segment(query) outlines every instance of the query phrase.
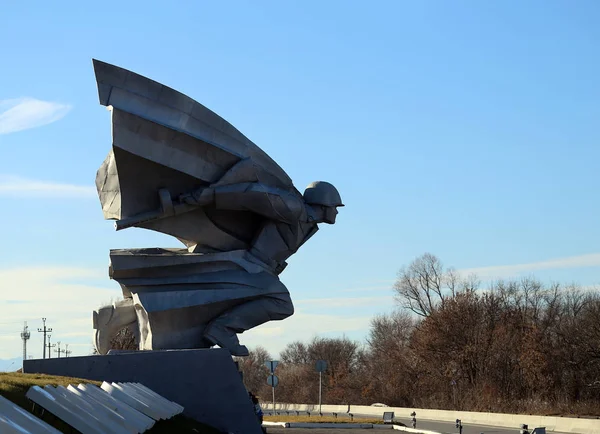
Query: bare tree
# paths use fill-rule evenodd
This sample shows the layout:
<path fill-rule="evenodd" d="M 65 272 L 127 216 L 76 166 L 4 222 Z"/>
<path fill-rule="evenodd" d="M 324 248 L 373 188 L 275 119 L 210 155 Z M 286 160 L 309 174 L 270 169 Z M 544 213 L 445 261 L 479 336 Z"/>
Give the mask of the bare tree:
<path fill-rule="evenodd" d="M 139 343 L 136 337 L 137 329 L 137 323 L 123 327 L 121 330 L 120 330 L 111 338 L 110 343 L 110 348 L 116 350 L 122 350 L 135 351 L 139 349 Z M 112 304 L 121 299 L 115 298 L 111 298 L 108 302 L 101 304 L 104 306 Z M 93 350 L 93 354 L 97 354 L 95 347 Z"/>
<path fill-rule="evenodd" d="M 282 363 L 287 364 L 305 364 L 310 363 L 311 359 L 308 351 L 308 347 L 301 341 L 295 341 L 288 344 L 285 348 L 280 354 L 280 359 Z"/>
<path fill-rule="evenodd" d="M 414 384 L 416 379 L 414 367 L 414 354 L 410 347 L 410 342 L 417 322 L 413 316 L 405 311 L 397 311 L 390 314 L 376 316 L 371 322 L 371 328 L 367 339 L 368 349 L 362 361 L 365 379 L 363 389 L 363 395 L 368 403 L 381 402 L 394 406 L 408 406 L 412 404 Z"/>
<path fill-rule="evenodd" d="M 280 354 L 281 364 L 277 371 L 281 381 L 277 391 L 281 400 L 286 399 L 290 402 L 316 402 L 318 395 L 318 386 L 319 376 L 315 370 L 315 362 L 321 359 L 325 360 L 328 366 L 323 378 L 323 400 L 329 404 L 359 402 L 361 390 L 361 380 L 360 362 L 362 355 L 359 344 L 344 337 L 340 338 L 325 338 L 317 337 L 307 344 L 298 341 L 290 343 Z"/>
<path fill-rule="evenodd" d="M 265 392 L 269 371 L 266 365 L 267 361 L 271 360 L 271 356 L 267 350 L 263 347 L 259 346 L 249 351 L 249 355 L 245 357 L 238 357 L 234 358 L 243 374 L 244 383 L 248 391 L 252 392 L 258 396 L 264 395 L 269 396 Z"/>
<path fill-rule="evenodd" d="M 115 336 L 111 340 L 111 348 L 117 350 L 125 350 L 134 351 L 139 349 L 139 346 L 135 336 L 130 327 L 125 327 L 117 332 Z"/>
<path fill-rule="evenodd" d="M 459 292 L 471 292 L 478 289 L 479 283 L 477 277 L 473 275 L 464 280 L 453 268 L 444 269 L 443 265 L 437 257 L 428 252 L 417 258 L 406 267 L 400 268 L 394 287 L 396 294 L 396 299 L 402 306 L 423 317 L 431 315 L 433 311 L 449 297 L 453 299 Z"/>
<path fill-rule="evenodd" d="M 403 312 L 398 311 L 390 314 L 379 315 L 371 320 L 371 327 L 367 341 L 372 352 L 376 353 L 380 356 L 395 356 L 399 354 L 408 347 L 415 325 L 415 320 L 407 314 Z"/>

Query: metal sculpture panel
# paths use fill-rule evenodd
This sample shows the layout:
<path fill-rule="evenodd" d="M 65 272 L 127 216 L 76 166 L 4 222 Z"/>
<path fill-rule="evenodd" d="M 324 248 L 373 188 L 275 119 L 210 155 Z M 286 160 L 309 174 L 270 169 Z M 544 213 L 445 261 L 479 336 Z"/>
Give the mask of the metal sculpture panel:
<path fill-rule="evenodd" d="M 108 107 L 112 116 L 112 148 L 96 175 L 96 184 L 105 219 L 114 219 L 117 231 L 135 226 L 175 236 L 186 248 L 172 249 L 155 248 L 114 250 L 110 252 L 110 277 L 121 284 L 124 300 L 94 311 L 95 347 L 100 354 L 107 354 L 112 337 L 125 326 L 133 330 L 141 350 L 204 348 L 218 345 L 238 356 L 248 355 L 248 349 L 239 343 L 238 334 L 271 320 L 281 320 L 294 314 L 290 293 L 278 277 L 287 265 L 286 260 L 317 232 L 319 223 L 335 224 L 338 207 L 343 206 L 340 195 L 333 185 L 320 181 L 312 183 L 300 194 L 284 170 L 256 145 L 225 120 L 199 103 L 168 87 L 127 70 L 94 59 L 100 103 Z"/>

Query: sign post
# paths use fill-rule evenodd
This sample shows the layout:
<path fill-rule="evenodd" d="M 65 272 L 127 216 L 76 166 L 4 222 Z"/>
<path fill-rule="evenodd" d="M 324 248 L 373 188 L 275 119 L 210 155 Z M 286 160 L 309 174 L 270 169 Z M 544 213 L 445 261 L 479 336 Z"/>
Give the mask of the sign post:
<path fill-rule="evenodd" d="M 267 379 L 267 383 L 272 387 L 273 410 L 274 412 L 275 410 L 275 388 L 278 384 L 278 378 L 275 374 L 270 374 Z"/>
<path fill-rule="evenodd" d="M 273 412 L 275 412 L 275 388 L 278 384 L 278 378 L 274 373 L 275 370 L 279 362 L 280 361 L 270 360 L 272 361 L 267 361 L 265 364 L 269 370 L 270 374 L 267 379 L 267 383 L 272 387 Z"/>
<path fill-rule="evenodd" d="M 322 374 L 327 368 L 327 362 L 324 360 L 318 360 L 316 363 L 316 371 L 319 372 L 319 414 L 323 415 L 322 414 L 321 408 L 322 402 Z"/>

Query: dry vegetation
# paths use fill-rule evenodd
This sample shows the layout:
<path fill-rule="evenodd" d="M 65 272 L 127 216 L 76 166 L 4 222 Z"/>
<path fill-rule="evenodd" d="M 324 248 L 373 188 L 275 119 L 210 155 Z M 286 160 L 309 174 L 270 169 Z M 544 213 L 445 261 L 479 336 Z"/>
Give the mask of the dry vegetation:
<path fill-rule="evenodd" d="M 25 394 L 30 387 L 36 385 L 42 387 L 48 385 L 56 386 L 61 385 L 66 386 L 70 384 L 76 385 L 80 383 L 91 383 L 99 386 L 101 382 L 87 380 L 68 377 L 64 377 L 39 374 L 7 373 L 0 373 L 0 395 L 10 400 L 28 411 L 32 410 L 31 402 L 26 398 Z M 172 419 L 158 422 L 148 433 L 156 434 L 185 433 L 217 434 L 219 431 L 180 415 Z M 44 421 L 50 424 L 62 432 L 71 433 L 71 428 L 59 420 L 52 418 L 44 417 Z"/>
<path fill-rule="evenodd" d="M 48 385 L 56 386 L 61 385 L 66 387 L 70 384 L 76 385 L 80 383 L 91 383 L 99 386 L 102 382 L 98 382 L 68 377 L 61 377 L 42 374 L 3 373 L 0 373 L 0 395 L 1 395 L 27 410 L 31 410 L 31 404 L 25 395 L 30 387 L 36 385 L 42 387 Z"/>
<path fill-rule="evenodd" d="M 395 287 L 399 308 L 396 312 L 373 318 L 368 340 L 363 344 L 344 339 L 315 339 L 310 342 L 291 342 L 282 353 L 276 373 L 280 380 L 276 393 L 278 402 L 315 404 L 318 400 L 318 376 L 314 368 L 315 361 L 323 358 L 330 363 L 324 379 L 323 403 L 369 405 L 378 401 L 391 406 L 590 417 L 600 416 L 600 298 L 597 292 L 559 284 L 546 285 L 532 278 L 499 282 L 482 289 L 475 275 L 463 280 L 452 269 L 445 269 L 436 256 L 425 254 L 400 271 Z M 265 381 L 268 374 L 263 362 L 272 358 L 264 349 L 258 348 L 240 362 L 247 388 L 266 401 L 270 401 L 271 390 Z"/>

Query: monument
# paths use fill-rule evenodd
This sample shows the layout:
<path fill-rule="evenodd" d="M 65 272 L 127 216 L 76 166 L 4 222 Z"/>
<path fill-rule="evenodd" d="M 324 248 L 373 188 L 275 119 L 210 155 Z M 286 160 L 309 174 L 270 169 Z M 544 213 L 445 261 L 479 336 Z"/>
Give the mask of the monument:
<path fill-rule="evenodd" d="M 97 173 L 96 184 L 105 219 L 113 219 L 117 230 L 135 227 L 172 235 L 184 245 L 180 248 L 152 248 L 111 250 L 109 276 L 120 284 L 124 299 L 93 312 L 94 343 L 99 355 L 66 358 L 23 360 L 23 371 L 112 382 L 139 382 L 184 407 L 184 414 L 225 432 L 255 434 L 262 432 L 251 401 L 232 357 L 248 355 L 248 349 L 239 343 L 238 334 L 271 320 L 281 320 L 293 314 L 294 308 L 288 291 L 278 277 L 287 265 L 286 260 L 317 232 L 319 223 L 335 224 L 338 207 L 343 206 L 338 190 L 327 182 L 313 182 L 301 194 L 285 172 L 264 152 L 225 120 L 192 99 L 166 86 L 119 67 L 93 60 L 100 102 L 110 110 L 112 122 L 112 147 Z M 111 352 L 111 339 L 126 326 L 135 334 L 139 351 Z"/>
<path fill-rule="evenodd" d="M 97 173 L 96 184 L 105 219 L 114 219 L 117 230 L 135 227 L 156 231 L 176 237 L 186 248 L 154 248 L 111 250 L 109 276 L 120 284 L 125 299 L 93 312 L 94 344 L 99 354 L 106 354 L 116 333 L 126 326 L 133 332 L 141 350 L 193 349 L 220 346 L 236 356 L 247 356 L 248 349 L 239 343 L 238 334 L 271 320 L 281 320 L 293 314 L 294 310 L 289 292 L 278 277 L 287 265 L 286 260 L 317 232 L 319 223 L 335 224 L 338 207 L 344 206 L 334 185 L 322 181 L 312 182 L 302 194 L 295 188 L 291 179 L 269 156 L 228 122 L 196 101 L 168 87 L 127 70 L 94 59 L 100 103 L 110 109 L 112 122 L 112 148 Z"/>

